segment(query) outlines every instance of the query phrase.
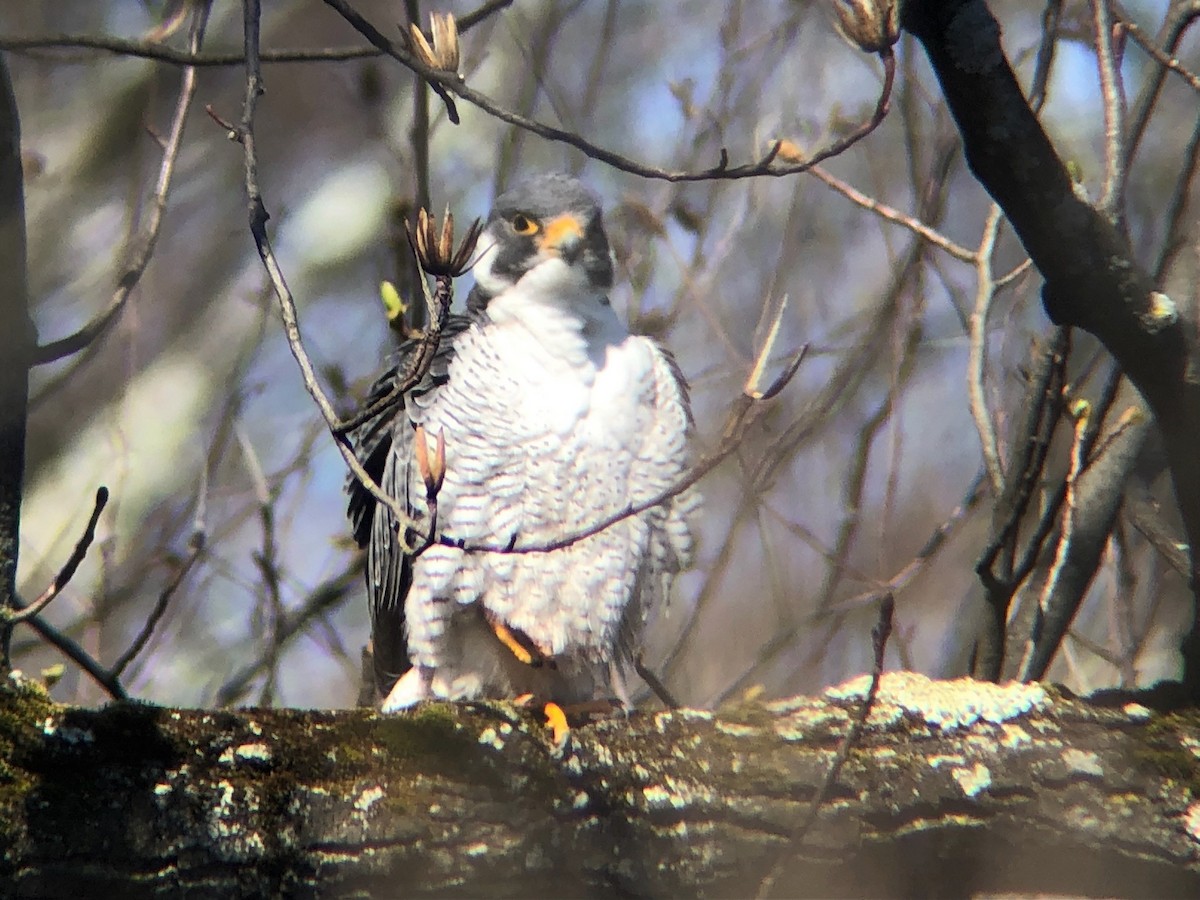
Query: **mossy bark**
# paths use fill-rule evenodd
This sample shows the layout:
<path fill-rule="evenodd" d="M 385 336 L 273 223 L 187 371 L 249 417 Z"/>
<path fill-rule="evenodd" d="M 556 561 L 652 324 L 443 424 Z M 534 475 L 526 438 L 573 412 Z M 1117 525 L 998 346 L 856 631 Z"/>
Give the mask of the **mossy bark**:
<path fill-rule="evenodd" d="M 1086 704 L 1040 688 L 934 681 L 900 673 L 885 677 L 879 702 L 807 837 L 796 847 L 791 839 L 861 701 L 862 683 L 821 697 L 735 707 L 714 715 L 690 711 L 639 714 L 578 727 L 564 750 L 555 750 L 537 715 L 502 704 L 434 705 L 392 718 L 361 711 L 256 710 L 209 712 L 123 703 L 92 711 L 55 706 L 36 686 L 12 684 L 0 693 L 0 890 L 4 896 L 372 897 L 465 896 L 748 896 L 782 851 L 791 859 L 776 895 L 962 895 L 984 891 L 1099 893 L 1110 895 L 1200 896 L 1200 716 Z"/>

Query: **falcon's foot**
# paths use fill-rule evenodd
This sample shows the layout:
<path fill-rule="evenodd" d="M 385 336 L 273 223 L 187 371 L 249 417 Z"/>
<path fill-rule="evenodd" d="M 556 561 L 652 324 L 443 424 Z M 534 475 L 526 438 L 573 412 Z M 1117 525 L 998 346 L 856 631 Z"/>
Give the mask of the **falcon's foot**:
<path fill-rule="evenodd" d="M 423 700 L 430 698 L 430 675 L 419 666 L 413 666 L 397 681 L 381 705 L 381 711 L 385 713 L 394 713 L 411 707 Z"/>
<path fill-rule="evenodd" d="M 509 627 L 498 617 L 485 610 L 485 618 L 496 637 L 513 655 L 521 663 L 536 668 L 547 665 L 553 668 L 555 664 L 550 654 L 540 646 L 531 638 L 519 629 Z"/>
<path fill-rule="evenodd" d="M 613 714 L 625 708 L 619 700 L 602 699 L 592 701 L 561 705 L 552 701 L 542 704 L 546 727 L 551 731 L 552 741 L 555 749 L 561 751 L 569 741 L 572 721 L 581 724 L 594 718 Z M 514 704 L 523 707 L 535 706 L 537 702 L 535 695 L 527 693 L 514 698 Z"/>

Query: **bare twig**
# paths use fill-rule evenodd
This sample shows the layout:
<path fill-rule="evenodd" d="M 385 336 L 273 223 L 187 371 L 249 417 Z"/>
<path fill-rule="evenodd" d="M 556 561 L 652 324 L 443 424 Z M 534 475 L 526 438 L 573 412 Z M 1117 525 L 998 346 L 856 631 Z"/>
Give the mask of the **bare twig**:
<path fill-rule="evenodd" d="M 63 655 L 77 665 L 84 672 L 111 698 L 117 700 L 127 699 L 128 695 L 118 678 L 116 677 L 73 639 L 45 621 L 41 616 L 35 615 L 24 624 L 39 635 L 43 641 L 59 650 Z M 18 600 L 16 608 L 21 611 L 26 608 L 25 604 Z"/>
<path fill-rule="evenodd" d="M 1125 96 L 1120 71 L 1119 55 L 1114 46 L 1114 29 L 1109 0 L 1092 0 L 1093 23 L 1105 124 L 1105 174 L 1104 187 L 1099 207 L 1117 220 L 1123 218 L 1126 176 L 1128 171 L 1125 159 Z"/>
<path fill-rule="evenodd" d="M 953 241 L 936 230 L 914 218 L 876 200 L 868 195 L 864 194 L 819 166 L 813 166 L 809 171 L 821 181 L 861 207 L 887 220 L 903 226 L 962 262 L 976 263 L 977 254 Z"/>
<path fill-rule="evenodd" d="M 246 87 L 241 124 L 235 128 L 230 127 L 230 134 L 242 144 L 244 153 L 245 184 L 248 201 L 249 224 L 260 258 L 267 272 L 277 299 L 288 345 L 300 369 L 305 387 L 316 403 L 332 435 L 345 464 L 368 492 L 391 511 L 402 529 L 412 523 L 403 504 L 383 491 L 358 460 L 348 439 L 338 431 L 342 424 L 318 380 L 312 363 L 303 345 L 294 300 L 274 253 L 266 231 L 267 213 L 258 183 L 257 156 L 253 125 L 257 101 L 263 89 L 259 58 L 260 0 L 244 0 L 244 29 L 246 72 Z"/>
<path fill-rule="evenodd" d="M 184 68 L 181 85 L 170 128 L 163 147 L 163 156 L 154 190 L 150 198 L 149 213 L 145 225 L 136 237 L 115 291 L 105 309 L 75 333 L 36 348 L 32 364 L 39 365 L 58 360 L 84 349 L 108 330 L 124 307 L 132 291 L 140 281 L 154 253 L 166 207 L 187 118 L 196 91 L 197 73 L 193 65 Z M 202 44 L 210 8 L 208 3 L 196 4 L 196 13 L 191 26 L 189 38 L 189 53 L 197 53 Z"/>
<path fill-rule="evenodd" d="M 188 544 L 188 552 L 185 558 L 177 564 L 175 572 L 160 592 L 154 607 L 131 644 L 111 666 L 109 674 L 112 679 L 118 679 L 129 665 L 145 648 L 165 613 L 170 601 L 202 555 L 206 542 L 205 532 L 202 526 L 194 529 Z"/>
<path fill-rule="evenodd" d="M 987 322 L 995 290 L 992 272 L 992 258 L 1003 215 L 998 205 L 992 204 L 989 209 L 981 242 L 974 259 L 977 276 L 975 304 L 970 318 L 967 386 L 970 410 L 978 432 L 989 480 L 995 496 L 1000 496 L 1004 488 L 1004 478 L 995 429 L 987 403 L 984 383 L 985 377 L 987 342 Z"/>
<path fill-rule="evenodd" d="M 356 560 L 344 569 L 315 588 L 307 598 L 290 614 L 285 616 L 279 624 L 278 637 L 280 649 L 286 648 L 291 641 L 304 632 L 313 621 L 332 611 L 352 595 L 361 582 L 362 570 L 360 562 Z M 270 662 L 266 653 L 233 674 L 220 688 L 214 701 L 214 705 L 224 707 L 237 702 L 247 695 L 254 680 L 265 672 Z"/>
<path fill-rule="evenodd" d="M 0 36 L 0 49 L 18 52 L 32 50 L 92 49 L 125 56 L 147 59 L 166 64 L 202 68 L 238 66 L 246 64 L 244 52 L 201 53 L 196 49 L 180 50 L 157 41 L 127 39 L 108 35 L 64 33 L 16 36 Z M 260 61 L 267 64 L 290 63 L 335 62 L 383 56 L 383 51 L 372 46 L 334 48 L 295 48 L 260 51 Z M 457 18 L 458 32 L 463 33 L 512 4 L 515 0 L 488 0 L 475 10 Z"/>
<path fill-rule="evenodd" d="M 1064 565 L 1073 538 L 1076 510 L 1076 484 L 1084 464 L 1084 437 L 1087 431 L 1091 414 L 1090 405 L 1082 400 L 1074 412 L 1076 418 L 1070 456 L 1069 468 L 1065 482 L 1066 488 L 1061 530 L 1053 562 L 1047 574 L 1038 602 L 1038 622 L 1028 642 L 1025 657 L 1020 666 L 1021 680 L 1028 680 L 1034 647 L 1040 636 L 1040 622 L 1056 590 L 1059 575 Z"/>
<path fill-rule="evenodd" d="M 67 585 L 84 559 L 95 537 L 95 529 L 99 518 L 108 501 L 109 493 L 106 487 L 101 486 L 97 491 L 92 512 L 85 530 L 69 558 L 53 581 L 36 600 L 18 611 L 13 611 L 0 606 L 0 619 L 7 625 L 24 622 L 39 614 L 52 601 L 56 598 Z"/>
<path fill-rule="evenodd" d="M 278 640 L 280 622 L 284 614 L 281 583 L 282 579 L 279 566 L 274 503 L 275 499 L 258 455 L 244 427 L 239 423 L 234 430 L 254 489 L 262 541 L 260 549 L 252 553 L 252 558 L 261 575 L 262 589 L 261 597 L 266 606 L 264 639 L 266 644 L 267 674 L 258 702 L 261 706 L 273 704 L 275 680 L 277 675 L 280 646 Z"/>
<path fill-rule="evenodd" d="M 646 666 L 640 652 L 633 657 L 633 666 L 636 672 L 651 690 L 668 709 L 676 709 L 680 708 L 679 702 L 655 673 Z"/>
<path fill-rule="evenodd" d="M 1122 12 L 1118 11 L 1116 17 L 1136 44 L 1161 66 L 1177 74 L 1195 91 L 1200 92 L 1200 77 L 1183 66 L 1178 59 L 1161 49 L 1141 28 L 1135 21 Z"/>
<path fill-rule="evenodd" d="M 451 120 L 457 122 L 457 110 L 448 94 L 453 94 L 501 120 L 551 141 L 568 144 L 590 157 L 619 170 L 645 178 L 677 182 L 727 180 L 763 176 L 779 177 L 804 172 L 824 160 L 840 154 L 875 130 L 888 112 L 895 75 L 895 59 L 889 48 L 879 52 L 884 68 L 884 84 L 872 115 L 849 133 L 799 162 L 780 164 L 776 162 L 784 141 L 775 141 L 765 154 L 757 160 L 739 166 L 730 166 L 727 152 L 722 150 L 717 165 L 698 171 L 671 170 L 647 165 L 590 142 L 579 135 L 521 115 L 498 104 L 486 95 L 467 86 L 458 75 L 440 71 L 425 65 L 412 54 L 380 33 L 344 0 L 324 0 L 376 47 L 425 79 L 446 104 Z"/>
<path fill-rule="evenodd" d="M 874 664 L 869 685 L 857 715 L 840 742 L 828 769 L 813 798 L 806 814 L 788 837 L 787 843 L 767 874 L 760 882 L 756 895 L 759 900 L 770 896 L 776 884 L 816 821 L 851 751 L 862 735 L 875 702 L 884 668 L 886 648 L 893 628 L 894 598 L 889 592 L 881 600 L 878 621 L 872 631 Z"/>

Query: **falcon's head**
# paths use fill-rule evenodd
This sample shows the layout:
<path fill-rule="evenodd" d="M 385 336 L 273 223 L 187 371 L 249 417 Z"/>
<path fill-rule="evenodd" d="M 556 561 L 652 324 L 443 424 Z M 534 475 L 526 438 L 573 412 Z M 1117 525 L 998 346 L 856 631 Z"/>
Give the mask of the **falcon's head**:
<path fill-rule="evenodd" d="M 599 205 L 591 193 L 577 179 L 564 174 L 545 174 L 523 182 L 498 198 L 479 243 L 482 253 L 473 270 L 481 299 L 485 302 L 517 286 L 533 295 L 539 294 L 548 299 L 571 299 L 583 296 L 604 296 L 613 284 L 613 265 Z"/>

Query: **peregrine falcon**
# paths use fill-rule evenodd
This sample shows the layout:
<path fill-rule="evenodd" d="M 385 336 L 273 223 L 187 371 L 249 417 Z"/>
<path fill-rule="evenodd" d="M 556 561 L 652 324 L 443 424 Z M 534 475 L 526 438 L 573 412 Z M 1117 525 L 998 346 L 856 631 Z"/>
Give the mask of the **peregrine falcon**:
<path fill-rule="evenodd" d="M 385 712 L 403 709 L 425 699 L 509 698 L 529 693 L 557 703 L 582 703 L 613 695 L 627 703 L 622 671 L 637 651 L 648 615 L 665 604 L 673 576 L 691 562 L 692 540 L 688 520 L 698 500 L 692 488 L 557 549 L 541 549 L 668 491 L 687 474 L 692 421 L 685 382 L 671 355 L 648 337 L 630 335 L 609 304 L 613 265 L 599 205 L 578 180 L 565 175 L 540 175 L 498 198 L 480 240 L 466 314 L 450 316 L 431 370 L 398 406 L 362 426 L 355 438 L 359 458 L 384 491 L 404 503 L 414 523 L 403 542 L 393 515 L 352 479 L 349 512 L 357 542 L 366 548 L 376 685 Z M 415 442 L 427 439 L 426 460 L 443 439 L 445 471 L 432 516 Z M 395 366 L 376 383 L 371 398 L 389 393 L 415 344 L 401 345 Z M 434 542 L 419 540 L 433 530 Z"/>

